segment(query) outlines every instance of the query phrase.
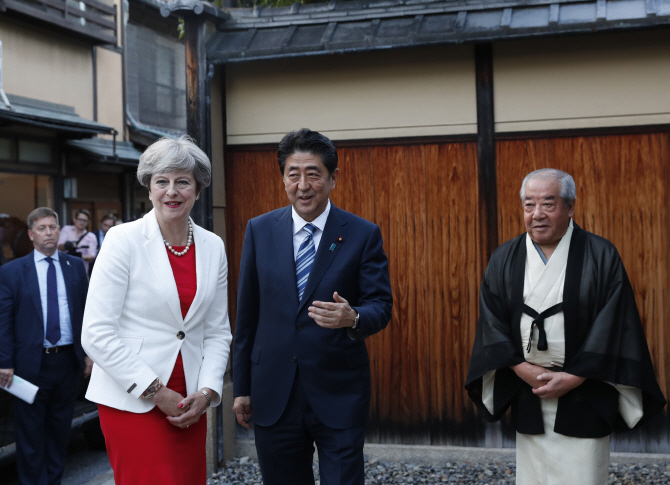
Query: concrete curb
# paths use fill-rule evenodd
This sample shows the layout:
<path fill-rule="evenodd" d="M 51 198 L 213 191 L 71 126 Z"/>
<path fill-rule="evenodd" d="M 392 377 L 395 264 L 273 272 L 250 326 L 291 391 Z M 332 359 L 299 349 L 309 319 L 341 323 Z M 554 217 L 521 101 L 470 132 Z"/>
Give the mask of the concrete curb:
<path fill-rule="evenodd" d="M 364 452 L 368 459 L 373 459 L 396 462 L 436 463 L 457 462 L 484 463 L 502 463 L 515 462 L 515 448 L 488 448 L 445 446 L 365 444 Z M 660 463 L 670 463 L 670 455 L 666 454 L 640 453 L 630 453 L 612 452 L 610 458 L 610 462 L 618 464 L 637 463 L 651 464 Z M 247 456 L 256 460 L 257 457 L 254 440 L 237 440 L 235 447 L 235 457 Z"/>

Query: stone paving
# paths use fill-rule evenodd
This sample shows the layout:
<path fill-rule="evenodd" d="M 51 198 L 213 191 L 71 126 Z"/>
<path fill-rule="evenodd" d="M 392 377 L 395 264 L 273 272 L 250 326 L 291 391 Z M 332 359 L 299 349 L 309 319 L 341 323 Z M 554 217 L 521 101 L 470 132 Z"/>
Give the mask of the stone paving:
<path fill-rule="evenodd" d="M 373 459 L 366 462 L 366 485 L 389 484 L 421 484 L 511 485 L 515 484 L 515 462 L 485 464 L 464 462 L 460 463 L 428 464 L 419 463 L 393 462 Z M 610 464 L 609 484 L 614 485 L 670 484 L 670 462 L 649 464 Z M 226 467 L 221 469 L 208 480 L 207 485 L 262 485 L 258 462 L 247 457 L 229 461 Z M 314 468 L 316 485 L 319 485 L 317 464 Z"/>

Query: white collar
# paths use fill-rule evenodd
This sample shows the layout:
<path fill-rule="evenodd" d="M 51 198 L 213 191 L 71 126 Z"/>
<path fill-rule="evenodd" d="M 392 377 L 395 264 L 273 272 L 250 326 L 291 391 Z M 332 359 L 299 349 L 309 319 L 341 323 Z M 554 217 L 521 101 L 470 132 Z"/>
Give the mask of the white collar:
<path fill-rule="evenodd" d="M 291 208 L 292 212 L 293 226 L 293 235 L 297 234 L 306 224 L 310 223 L 315 226 L 323 232 L 325 227 L 328 216 L 331 208 L 331 203 L 329 199 L 327 206 L 323 212 L 316 218 L 310 222 L 306 221 L 300 216 L 298 214 L 293 206 Z"/>
<path fill-rule="evenodd" d="M 34 261 L 37 262 L 41 261 L 48 257 L 44 254 L 39 251 L 39 250 L 35 249 L 34 252 Z M 50 257 L 55 261 L 59 261 L 59 251 L 57 251 Z"/>

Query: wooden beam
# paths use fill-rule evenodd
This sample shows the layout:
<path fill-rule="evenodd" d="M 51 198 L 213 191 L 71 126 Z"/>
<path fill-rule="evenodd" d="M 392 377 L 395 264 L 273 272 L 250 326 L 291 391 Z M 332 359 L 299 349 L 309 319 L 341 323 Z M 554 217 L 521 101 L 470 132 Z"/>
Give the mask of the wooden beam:
<path fill-rule="evenodd" d="M 28 16 L 39 21 L 61 29 L 65 29 L 98 43 L 113 44 L 114 46 L 117 42 L 116 24 L 105 19 L 101 16 L 97 19 L 89 13 L 86 13 L 79 10 L 75 11 L 70 10 L 65 3 L 57 7 L 58 3 L 48 0 L 40 3 L 54 8 L 61 8 L 62 15 L 46 12 L 34 6 L 22 2 L 18 0 L 3 0 L 3 4 L 5 9 Z M 107 29 L 107 31 L 102 32 L 95 28 L 79 25 L 79 17 L 88 16 L 91 21 Z"/>
<path fill-rule="evenodd" d="M 477 124 L 477 129 L 479 196 L 480 237 L 485 267 L 491 255 L 498 245 L 497 185 L 494 116 L 493 67 L 492 44 L 476 44 L 475 49 Z"/>
<path fill-rule="evenodd" d="M 205 24 L 202 17 L 195 15 L 185 15 L 186 65 L 187 131 L 189 135 L 200 148 L 211 157 L 209 146 L 207 129 L 209 112 L 208 113 L 206 86 L 207 71 L 205 41 Z M 199 199 L 194 206 L 192 216 L 197 224 L 209 230 L 212 228 L 212 213 L 210 188 L 204 189 Z"/>

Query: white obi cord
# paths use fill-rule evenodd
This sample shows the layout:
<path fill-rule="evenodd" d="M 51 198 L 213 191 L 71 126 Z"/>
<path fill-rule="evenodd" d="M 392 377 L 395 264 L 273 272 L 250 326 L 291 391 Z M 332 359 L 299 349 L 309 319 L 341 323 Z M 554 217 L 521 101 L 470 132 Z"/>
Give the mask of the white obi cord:
<path fill-rule="evenodd" d="M 545 266 L 529 235 L 526 235 L 526 245 L 527 255 L 524 282 L 524 303 L 539 313 L 563 301 L 563 295 L 570 242 L 574 228 L 571 220 L 568 229 Z M 539 338 L 539 329 L 532 325 L 533 318 L 523 313 L 520 322 L 520 330 L 524 357 L 527 362 L 544 367 L 563 367 L 565 357 L 565 344 L 564 313 L 561 311 L 543 320 L 548 346 L 547 351 L 538 351 L 537 346 Z M 632 428 L 642 418 L 642 393 L 640 389 L 627 386 L 614 385 L 619 392 L 619 411 L 627 425 Z M 494 409 L 493 396 L 495 378 L 495 369 L 483 375 L 483 403 L 492 414 Z M 527 353 L 529 339 L 531 342 L 530 349 Z"/>

